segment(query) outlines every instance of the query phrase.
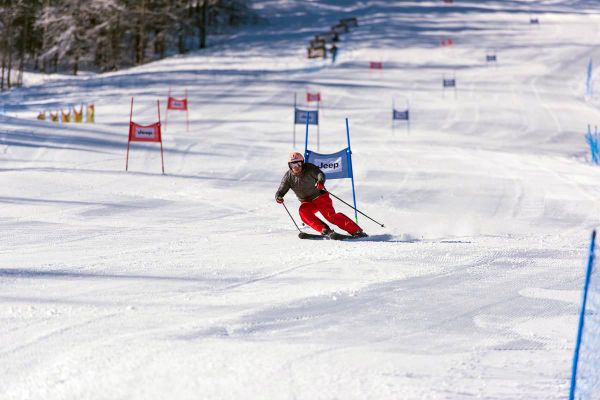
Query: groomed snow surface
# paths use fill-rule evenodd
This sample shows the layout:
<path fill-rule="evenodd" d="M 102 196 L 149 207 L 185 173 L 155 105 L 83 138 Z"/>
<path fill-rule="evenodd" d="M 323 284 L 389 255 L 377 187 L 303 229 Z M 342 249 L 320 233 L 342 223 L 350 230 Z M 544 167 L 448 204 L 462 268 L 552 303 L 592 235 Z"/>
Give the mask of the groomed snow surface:
<path fill-rule="evenodd" d="M 0 398 L 4 400 L 47 399 L 563 399 L 567 397 L 589 237 L 600 211 L 600 168 L 591 164 L 584 139 L 587 124 L 600 124 L 600 97 L 584 98 L 586 69 L 590 57 L 600 60 L 600 5 L 595 1 L 438 1 L 257 0 L 254 7 L 269 22 L 246 28 L 221 46 L 116 73 L 49 79 L 2 95 L 6 113 L 0 117 L 1 237 L 0 253 Z M 386 225 L 382 228 L 359 215 L 359 223 L 372 237 L 368 242 L 300 241 L 289 217 L 273 199 L 292 147 L 293 93 L 303 100 L 307 90 L 322 92 L 320 153 L 332 153 L 345 147 L 345 118 L 349 118 L 358 208 Z M 191 131 L 185 132 L 185 113 L 170 111 L 164 142 L 166 175 L 161 174 L 159 145 L 132 143 L 128 173 L 124 171 L 131 96 L 135 96 L 134 121 L 148 125 L 156 120 L 156 99 L 160 99 L 163 122 L 168 88 L 176 98 L 189 93 Z M 358 16 L 359 27 L 341 37 L 337 64 L 304 58 L 310 37 L 347 16 Z M 87 102 L 96 105 L 96 124 L 55 124 L 34 119 L 39 111 L 58 109 Z M 391 131 L 392 98 L 400 108 L 409 101 L 412 119 L 409 133 L 402 123 Z M 351 202 L 350 180 L 335 180 L 326 185 L 332 193 Z M 457 91 L 442 91 L 442 77 L 456 75 Z M 297 199 L 289 192 L 285 202 L 299 224 Z M 485 64 L 487 51 L 496 51 L 498 65 Z M 303 126 L 297 126 L 297 150 L 303 151 Z M 352 210 L 334 199 L 335 209 L 353 216 Z M 382 71 L 368 70 L 369 61 L 383 61 Z M 439 41 L 450 36 L 455 45 L 442 48 Z M 539 17 L 540 26 L 529 25 L 530 16 Z M 311 128 L 311 146 L 314 151 L 316 130 Z"/>

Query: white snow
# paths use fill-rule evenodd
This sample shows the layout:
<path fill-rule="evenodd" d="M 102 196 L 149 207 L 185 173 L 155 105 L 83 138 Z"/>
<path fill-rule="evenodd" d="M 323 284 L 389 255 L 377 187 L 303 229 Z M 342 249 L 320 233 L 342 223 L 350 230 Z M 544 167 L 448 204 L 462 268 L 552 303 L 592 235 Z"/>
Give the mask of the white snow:
<path fill-rule="evenodd" d="M 249 27 L 223 46 L 111 74 L 53 78 L 26 76 L 31 85 L 2 95 L 6 113 L 0 119 L 1 224 L 0 271 L 0 399 L 563 399 L 567 397 L 589 237 L 600 210 L 600 168 L 590 163 L 584 136 L 588 124 L 600 124 L 600 97 L 584 98 L 588 58 L 600 56 L 600 4 L 594 1 L 454 1 L 318 1 L 262 0 L 255 3 L 270 24 Z M 292 149 L 293 92 L 302 98 L 308 88 L 322 92 L 321 152 L 335 152 L 345 147 L 345 117 L 349 119 L 359 209 L 387 225 L 384 229 L 359 216 L 359 223 L 374 239 L 361 242 L 303 241 L 274 195 Z M 186 133 L 184 113 L 170 112 L 164 142 L 166 175 L 161 175 L 159 145 L 132 143 L 128 171 L 124 172 L 130 98 L 135 95 L 134 121 L 145 125 L 156 121 L 156 99 L 160 100 L 163 119 L 168 89 L 179 99 L 188 88 L 191 130 Z M 312 36 L 347 16 L 358 16 L 359 27 L 342 37 L 337 63 L 306 60 L 305 47 Z M 39 111 L 94 102 L 96 124 L 55 124 L 34 119 Z M 412 119 L 410 133 L 400 123 L 393 134 L 390 122 L 392 98 L 400 105 L 409 99 Z M 352 193 L 347 179 L 327 182 L 332 193 L 349 201 Z M 458 90 L 442 92 L 442 76 L 456 74 Z M 485 65 L 485 54 L 490 47 L 497 50 L 498 66 Z M 290 192 L 285 201 L 298 223 L 297 201 Z M 297 150 L 303 151 L 303 126 L 297 126 Z M 383 61 L 383 71 L 369 71 L 368 61 Z M 440 48 L 439 39 L 453 37 L 452 48 Z M 352 210 L 335 200 L 336 210 L 352 215 Z M 530 14 L 540 17 L 540 27 L 529 26 Z"/>

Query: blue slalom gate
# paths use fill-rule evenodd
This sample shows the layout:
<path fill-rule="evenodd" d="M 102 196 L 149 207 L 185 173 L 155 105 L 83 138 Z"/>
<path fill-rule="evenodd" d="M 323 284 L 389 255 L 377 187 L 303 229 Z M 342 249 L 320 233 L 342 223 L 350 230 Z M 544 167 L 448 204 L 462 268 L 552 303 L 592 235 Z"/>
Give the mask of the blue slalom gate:
<path fill-rule="evenodd" d="M 587 69 L 586 80 L 586 96 L 590 97 L 593 96 L 593 63 L 591 58 L 590 57 Z"/>
<path fill-rule="evenodd" d="M 397 110 L 395 105 L 395 101 L 396 100 L 392 99 L 392 133 L 396 132 L 395 131 L 396 121 L 402 122 L 403 120 L 406 124 L 407 133 L 410 133 L 410 113 L 408 99 L 406 102 L 406 109 L 402 110 Z"/>
<path fill-rule="evenodd" d="M 586 135 L 585 134 L 585 139 L 588 144 L 590 148 L 591 159 L 594 164 L 600 164 L 600 154 L 599 152 L 600 134 L 596 125 L 593 134 L 590 126 L 588 123 L 588 131 Z"/>
<path fill-rule="evenodd" d="M 447 78 L 445 75 L 442 80 L 443 95 L 445 98 L 445 92 L 447 88 L 453 89 L 454 91 L 454 96 L 456 99 L 457 91 L 457 84 L 456 77 L 454 74 L 451 78 Z"/>
<path fill-rule="evenodd" d="M 296 94 L 294 94 L 294 110 L 293 133 L 293 148 L 297 147 L 296 146 L 296 125 L 306 123 L 308 131 L 308 125 L 317 125 L 317 148 L 319 151 L 320 143 L 319 113 L 319 106 L 320 100 L 317 104 L 317 109 L 315 110 L 301 109 L 297 107 Z"/>
<path fill-rule="evenodd" d="M 591 237 L 588 260 L 586 269 L 577 335 L 573 360 L 569 400 L 583 400 L 600 399 L 600 272 L 595 265 L 595 247 L 596 231 L 593 230 Z"/>
<path fill-rule="evenodd" d="M 322 154 L 308 149 L 309 135 L 309 120 L 306 116 L 305 151 L 305 161 L 314 164 L 322 170 L 325 174 L 327 179 L 342 179 L 351 178 L 353 200 L 355 217 L 355 222 L 358 222 L 355 188 L 353 173 L 352 158 L 352 153 L 350 143 L 350 138 L 348 118 L 345 119 L 346 129 L 346 134 L 348 147 L 334 153 L 326 154 Z"/>

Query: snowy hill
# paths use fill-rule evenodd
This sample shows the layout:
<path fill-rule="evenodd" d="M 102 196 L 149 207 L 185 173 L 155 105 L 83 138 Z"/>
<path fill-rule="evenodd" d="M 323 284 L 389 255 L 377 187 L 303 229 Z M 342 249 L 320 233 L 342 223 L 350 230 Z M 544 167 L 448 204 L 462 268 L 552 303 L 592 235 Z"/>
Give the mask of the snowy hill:
<path fill-rule="evenodd" d="M 249 27 L 223 47 L 109 74 L 52 79 L 1 95 L 6 111 L 0 118 L 0 171 L 4 188 L 0 216 L 4 232 L 0 254 L 0 398 L 7 399 L 564 399 L 567 395 L 588 238 L 600 209 L 600 169 L 589 163 L 584 136 L 587 124 L 599 124 L 598 98 L 584 99 L 585 72 L 589 59 L 599 55 L 600 4 L 594 1 L 418 1 L 315 1 L 263 0 L 254 6 L 270 23 Z M 387 225 L 383 229 L 359 215 L 359 223 L 374 240 L 357 242 L 302 241 L 284 209 L 273 200 L 292 147 L 293 92 L 301 99 L 309 88 L 323 95 L 319 150 L 332 153 L 345 147 L 345 118 L 349 118 L 358 208 Z M 184 113 L 170 112 L 164 140 L 165 175 L 161 174 L 159 145 L 132 143 L 128 171 L 124 171 L 131 96 L 135 97 L 133 121 L 148 125 L 156 120 L 156 99 L 160 100 L 163 121 L 168 88 L 176 98 L 189 93 L 191 131 L 186 132 Z M 342 36 L 337 62 L 306 60 L 306 46 L 311 37 L 349 15 L 358 17 L 359 27 Z M 57 110 L 88 102 L 96 105 L 96 124 L 55 124 L 34 119 L 40 110 Z M 391 100 L 402 106 L 409 100 L 412 120 L 409 134 L 402 124 L 391 132 Z M 349 202 L 352 196 L 349 180 L 328 181 L 328 190 Z M 285 203 L 298 223 L 298 200 L 289 192 Z M 443 76 L 456 76 L 457 91 L 442 90 Z M 486 65 L 485 54 L 492 49 L 499 56 L 497 65 Z M 297 150 L 303 151 L 303 126 L 297 126 Z M 352 210 L 334 199 L 336 210 L 353 216 Z M 368 69 L 370 60 L 384 63 L 381 71 Z M 539 27 L 528 24 L 532 14 L 541 20 Z M 454 45 L 442 48 L 439 41 L 450 37 Z"/>

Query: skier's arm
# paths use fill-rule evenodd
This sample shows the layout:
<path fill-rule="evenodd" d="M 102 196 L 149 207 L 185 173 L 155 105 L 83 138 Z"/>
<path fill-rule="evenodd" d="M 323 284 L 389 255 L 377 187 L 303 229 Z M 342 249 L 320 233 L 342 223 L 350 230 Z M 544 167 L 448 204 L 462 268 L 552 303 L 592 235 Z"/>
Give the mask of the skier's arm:
<path fill-rule="evenodd" d="M 305 166 L 310 169 L 309 172 L 310 176 L 312 176 L 316 181 L 324 184 L 326 179 L 326 177 L 322 170 L 320 168 L 313 164 L 309 164 Z"/>
<path fill-rule="evenodd" d="M 316 166 L 312 165 L 312 175 L 315 180 L 316 180 L 315 186 L 319 191 L 325 190 L 325 185 L 326 177 L 322 170 Z"/>
<path fill-rule="evenodd" d="M 278 189 L 275 195 L 276 200 L 279 199 L 283 199 L 283 198 L 289 190 L 290 188 L 290 184 L 288 174 L 286 173 L 282 179 L 282 180 Z"/>
<path fill-rule="evenodd" d="M 324 184 L 326 180 L 326 177 L 324 173 L 319 169 L 319 172 L 317 176 L 317 182 L 323 183 Z"/>

